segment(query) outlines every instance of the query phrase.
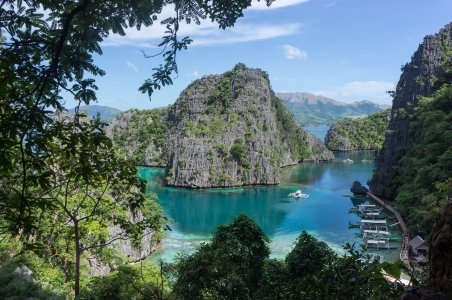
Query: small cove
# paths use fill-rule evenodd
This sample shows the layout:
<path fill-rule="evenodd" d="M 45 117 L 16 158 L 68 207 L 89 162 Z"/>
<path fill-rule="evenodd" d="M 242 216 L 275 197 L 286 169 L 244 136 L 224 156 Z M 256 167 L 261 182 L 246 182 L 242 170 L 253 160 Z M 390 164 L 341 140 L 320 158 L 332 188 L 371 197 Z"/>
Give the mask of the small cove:
<path fill-rule="evenodd" d="M 212 233 L 218 225 L 228 223 L 242 212 L 254 218 L 271 240 L 271 257 L 282 258 L 291 250 L 295 240 L 303 229 L 326 242 L 339 253 L 346 242 L 360 244 L 361 240 L 357 235 L 359 229 L 348 229 L 349 222 L 356 223 L 360 219 L 354 214 L 349 214 L 349 209 L 364 199 L 352 198 L 349 190 L 354 179 L 365 183 L 370 178 L 375 162 L 363 163 L 362 159 L 371 160 L 374 152 L 362 151 L 363 152 L 335 153 L 336 158 L 333 162 L 321 163 L 309 162 L 282 169 L 281 184 L 277 186 L 257 186 L 228 189 L 202 190 L 188 190 L 163 186 L 164 169 L 154 168 L 140 168 L 140 176 L 149 182 L 149 191 L 157 194 L 159 198 L 158 202 L 163 208 L 166 216 L 172 219 L 171 228 L 162 242 L 162 248 L 152 258 L 171 262 L 180 251 L 191 253 L 200 243 L 208 241 Z M 294 199 L 286 196 L 299 188 L 311 196 L 306 199 Z M 387 260 L 392 261 L 398 256 L 398 250 L 377 252 Z M 354 164 L 346 164 L 342 160 L 348 158 L 354 160 Z"/>

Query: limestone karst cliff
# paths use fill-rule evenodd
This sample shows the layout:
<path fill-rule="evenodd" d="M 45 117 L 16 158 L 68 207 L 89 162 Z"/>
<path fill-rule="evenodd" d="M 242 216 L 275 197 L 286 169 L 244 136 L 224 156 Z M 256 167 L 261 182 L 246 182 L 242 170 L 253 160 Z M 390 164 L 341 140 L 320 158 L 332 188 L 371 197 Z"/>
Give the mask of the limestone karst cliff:
<path fill-rule="evenodd" d="M 408 144 L 410 128 L 410 118 L 415 115 L 421 98 L 432 96 L 435 91 L 450 79 L 444 77 L 445 67 L 450 66 L 452 58 L 452 54 L 450 48 L 452 44 L 452 23 L 450 23 L 434 35 L 425 36 L 423 43 L 419 45 L 418 49 L 413 55 L 410 62 L 403 67 L 401 76 L 395 91 L 391 113 L 391 117 L 389 125 L 389 133 L 384 142 L 383 147 L 378 156 L 378 167 L 372 179 L 369 183 L 372 192 L 377 195 L 388 198 L 394 198 L 396 195 L 396 188 L 387 184 L 399 175 L 394 167 L 403 156 L 406 148 Z"/>
<path fill-rule="evenodd" d="M 166 167 L 168 160 L 166 153 L 165 135 L 167 131 L 167 121 L 168 111 L 165 107 L 161 109 L 141 110 L 134 109 L 129 110 L 118 115 L 112 120 L 107 128 L 107 135 L 111 137 L 118 150 L 128 157 L 133 159 L 138 165 L 147 166 L 151 166 Z"/>
<path fill-rule="evenodd" d="M 111 123 L 109 131 L 114 141 L 128 141 L 118 143 L 129 156 L 136 158 L 138 163 L 149 165 L 163 165 L 167 168 L 166 181 L 168 185 L 192 188 L 204 188 L 227 187 L 247 185 L 270 185 L 279 183 L 279 168 L 295 164 L 305 160 L 331 160 L 333 156 L 316 137 L 297 126 L 292 115 L 271 89 L 267 74 L 263 70 L 246 68 L 243 64 L 238 64 L 234 69 L 221 75 L 211 75 L 195 81 L 184 90 L 174 105 L 167 108 L 167 113 L 162 114 L 166 130 L 160 144 L 155 143 L 155 138 L 135 139 L 127 128 L 134 127 L 134 132 L 146 130 L 151 127 L 155 127 L 158 122 L 156 118 L 146 123 L 140 118 L 140 123 L 130 123 L 132 118 L 120 115 Z"/>

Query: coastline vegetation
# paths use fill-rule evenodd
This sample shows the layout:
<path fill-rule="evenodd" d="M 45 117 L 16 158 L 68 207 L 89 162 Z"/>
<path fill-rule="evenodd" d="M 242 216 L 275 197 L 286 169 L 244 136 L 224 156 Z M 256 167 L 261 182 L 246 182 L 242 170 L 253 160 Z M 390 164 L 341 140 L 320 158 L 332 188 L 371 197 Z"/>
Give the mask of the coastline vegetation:
<path fill-rule="evenodd" d="M 328 149 L 335 151 L 373 150 L 378 150 L 382 148 L 388 128 L 390 116 L 390 110 L 385 110 L 387 111 L 375 113 L 369 116 L 361 118 L 347 118 L 334 122 L 329 129 L 325 138 L 325 144 Z"/>
<path fill-rule="evenodd" d="M 229 224 L 219 226 L 210 242 L 203 244 L 192 254 L 182 254 L 172 264 L 146 261 L 133 265 L 118 264 L 116 268 L 106 276 L 93 276 L 84 278 L 81 285 L 81 298 L 86 299 L 134 299 L 138 300 L 153 299 L 320 299 L 397 299 L 404 288 L 400 281 L 400 264 L 380 263 L 377 258 L 371 256 L 351 245 L 345 245 L 343 255 L 336 254 L 324 243 L 303 231 L 296 241 L 293 250 L 283 259 L 271 259 L 268 245 L 270 241 L 253 219 L 241 214 Z M 52 266 L 47 260 L 33 254 L 5 257 L 5 243 L 0 248 L 0 253 L 4 259 L 0 267 L 0 296 L 6 298 L 12 295 L 20 297 L 33 297 L 37 299 L 64 299 L 72 286 L 63 280 L 65 274 Z M 26 275 L 12 271 L 24 265 L 28 266 L 33 273 L 35 280 L 26 279 Z M 384 274 L 389 274 L 397 279 L 395 283 L 390 283 L 384 278 Z M 8 245 L 13 248 L 19 246 L 15 241 Z M 17 284 L 22 279 L 25 283 Z"/>
<path fill-rule="evenodd" d="M 395 191 L 397 195 L 395 200 L 407 221 L 411 234 L 419 234 L 426 237 L 430 235 L 433 226 L 447 203 L 452 197 L 452 84 L 445 84 L 431 97 L 422 99 L 415 115 L 410 118 L 411 125 L 409 135 L 409 143 L 403 155 L 394 169 L 397 175 L 393 180 L 385 183 L 385 188 Z"/>

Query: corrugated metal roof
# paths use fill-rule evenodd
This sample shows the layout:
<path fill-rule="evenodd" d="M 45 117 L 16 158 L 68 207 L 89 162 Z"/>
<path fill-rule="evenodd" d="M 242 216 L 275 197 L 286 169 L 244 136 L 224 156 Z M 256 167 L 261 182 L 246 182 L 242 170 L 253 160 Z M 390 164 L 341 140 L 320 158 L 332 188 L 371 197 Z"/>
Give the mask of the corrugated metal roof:
<path fill-rule="evenodd" d="M 416 236 L 416 237 L 412 239 L 409 243 L 410 247 L 414 248 L 412 249 L 416 249 L 418 248 L 425 243 L 427 246 L 427 244 L 420 236 Z"/>

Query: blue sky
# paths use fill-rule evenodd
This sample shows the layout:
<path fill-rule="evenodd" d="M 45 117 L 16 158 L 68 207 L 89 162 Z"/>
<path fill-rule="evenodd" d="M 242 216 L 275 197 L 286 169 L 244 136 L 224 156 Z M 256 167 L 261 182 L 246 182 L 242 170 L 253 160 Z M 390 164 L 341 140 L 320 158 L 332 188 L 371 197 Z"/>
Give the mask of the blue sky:
<path fill-rule="evenodd" d="M 215 25 L 205 20 L 199 27 L 193 24 L 181 26 L 180 36 L 189 35 L 194 41 L 189 49 L 178 54 L 179 75 L 174 80 L 174 85 L 165 87 L 153 95 L 152 100 L 137 90 L 143 81 L 151 76 L 153 67 L 160 63 L 160 59 L 145 59 L 139 50 L 152 54 L 157 51 L 152 45 L 158 43 L 163 30 L 159 25 L 140 30 L 128 29 L 126 36 L 111 36 L 102 43 L 104 55 L 95 57 L 95 63 L 106 71 L 107 75 L 98 79 L 98 104 L 115 107 L 120 109 L 161 107 L 174 103 L 180 93 L 190 82 L 208 74 L 219 74 L 232 68 L 239 61 L 250 67 L 261 68 L 269 73 L 272 87 L 277 92 L 311 92 L 347 102 L 365 99 L 390 105 L 390 100 L 385 91 L 394 89 L 400 75 L 400 67 L 408 61 L 425 35 L 433 34 L 452 20 L 452 0 L 276 0 L 270 8 L 265 7 L 262 2 L 247 10 L 233 29 L 221 30 Z M 161 17 L 171 16 L 170 8 L 164 10 Z M 73 106 L 69 99 L 67 107 Z"/>

